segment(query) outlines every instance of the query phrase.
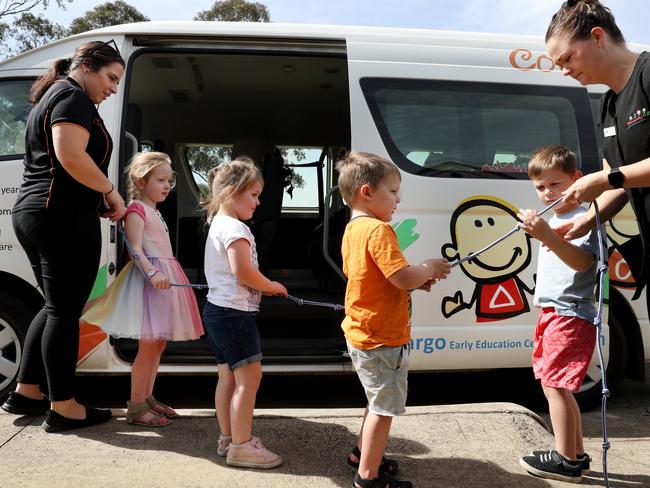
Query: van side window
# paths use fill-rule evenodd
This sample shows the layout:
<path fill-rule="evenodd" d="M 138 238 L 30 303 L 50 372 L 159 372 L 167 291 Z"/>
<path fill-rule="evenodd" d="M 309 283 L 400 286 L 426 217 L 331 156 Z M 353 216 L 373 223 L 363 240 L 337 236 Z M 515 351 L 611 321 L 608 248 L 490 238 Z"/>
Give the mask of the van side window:
<path fill-rule="evenodd" d="M 222 145 L 188 145 L 185 149 L 185 159 L 189 164 L 194 180 L 202 197 L 206 197 L 209 192 L 208 181 L 208 173 L 211 169 L 231 160 L 232 145 L 228 144 Z"/>
<path fill-rule="evenodd" d="M 329 163 L 328 158 L 325 159 L 323 168 L 317 168 L 317 163 L 321 154 L 322 148 L 281 146 L 280 150 L 291 172 L 287 177 L 291 179 L 283 194 L 282 207 L 284 211 L 294 212 L 298 211 L 309 212 L 318 212 L 319 201 L 318 196 L 318 176 L 316 172 L 320 171 L 325 179 Z"/>
<path fill-rule="evenodd" d="M 405 171 L 424 176 L 463 178 L 492 178 L 527 179 L 527 163 L 536 148 L 551 143 L 565 144 L 574 150 L 582 170 L 587 173 L 595 170 L 599 164 L 587 90 L 576 88 L 489 83 L 384 79 L 367 79 L 361 79 L 361 87 L 383 142 L 392 160 Z"/>
<path fill-rule="evenodd" d="M 599 126 L 600 122 L 600 115 L 599 111 L 600 107 L 600 102 L 601 94 L 590 93 L 590 104 L 592 111 L 594 125 L 596 132 L 598 144 L 599 152 L 599 159 L 602 160 L 603 158 L 602 148 L 603 142 L 603 135 L 602 130 Z"/>
<path fill-rule="evenodd" d="M 34 81 L 30 79 L 24 80 L 4 80 L 0 82 L 0 160 L 16 159 L 15 155 L 22 157 L 25 151 L 24 145 L 25 141 L 26 120 L 31 109 L 31 105 L 28 100 L 30 89 Z"/>

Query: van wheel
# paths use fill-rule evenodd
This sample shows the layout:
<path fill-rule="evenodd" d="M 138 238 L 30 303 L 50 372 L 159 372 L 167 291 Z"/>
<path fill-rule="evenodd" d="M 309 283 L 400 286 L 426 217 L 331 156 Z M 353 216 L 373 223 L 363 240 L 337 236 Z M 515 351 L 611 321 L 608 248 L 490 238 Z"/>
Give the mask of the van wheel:
<path fill-rule="evenodd" d="M 17 298 L 6 293 L 0 291 L 0 399 L 4 399 L 15 386 L 24 345 L 26 331 L 34 315 L 32 311 Z"/>
<path fill-rule="evenodd" d="M 606 377 L 608 389 L 612 392 L 620 383 L 623 378 L 626 368 L 628 359 L 627 344 L 626 336 L 620 319 L 610 308 L 609 320 L 610 344 L 609 355 L 606 366 Z M 584 411 L 600 408 L 602 400 L 602 385 L 601 383 L 602 373 L 599 365 L 592 365 L 589 369 L 580 391 L 575 394 L 576 400 L 582 411 Z"/>

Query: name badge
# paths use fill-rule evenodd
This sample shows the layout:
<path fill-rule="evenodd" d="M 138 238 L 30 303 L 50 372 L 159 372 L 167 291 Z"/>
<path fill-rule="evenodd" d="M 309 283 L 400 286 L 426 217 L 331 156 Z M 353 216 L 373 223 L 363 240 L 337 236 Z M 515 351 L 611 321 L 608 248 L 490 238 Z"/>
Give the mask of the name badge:
<path fill-rule="evenodd" d="M 611 137 L 616 136 L 616 128 L 615 126 L 611 126 L 603 129 L 604 137 Z"/>

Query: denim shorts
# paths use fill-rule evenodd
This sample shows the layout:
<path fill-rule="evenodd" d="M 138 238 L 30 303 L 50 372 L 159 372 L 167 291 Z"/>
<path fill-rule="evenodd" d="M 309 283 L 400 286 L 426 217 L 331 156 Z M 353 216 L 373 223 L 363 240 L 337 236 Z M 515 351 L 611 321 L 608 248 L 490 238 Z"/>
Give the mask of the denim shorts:
<path fill-rule="evenodd" d="M 347 347 L 354 366 L 367 398 L 369 411 L 377 415 L 386 416 L 397 416 L 405 413 L 408 384 L 407 378 L 409 366 L 409 356 L 410 348 L 409 344 L 401 346 L 384 346 L 374 349 L 366 350 L 356 349 L 348 342 Z"/>
<path fill-rule="evenodd" d="M 218 306 L 206 301 L 203 314 L 204 325 L 208 338 L 213 348 L 215 360 L 219 364 L 227 363 L 231 370 L 252 363 L 261 361 L 262 357 L 260 337 L 255 321 L 256 312 L 249 312 Z"/>

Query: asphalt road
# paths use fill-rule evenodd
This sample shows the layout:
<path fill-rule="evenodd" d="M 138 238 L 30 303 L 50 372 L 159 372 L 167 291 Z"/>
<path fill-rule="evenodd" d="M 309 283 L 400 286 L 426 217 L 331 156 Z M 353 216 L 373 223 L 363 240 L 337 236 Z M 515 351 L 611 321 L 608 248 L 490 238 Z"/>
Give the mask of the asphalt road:
<path fill-rule="evenodd" d="M 136 486 L 142 488 L 202 488 L 251 486 L 269 488 L 285 486 L 350 487 L 352 472 L 343 461 L 354 442 L 360 423 L 364 400 L 355 376 L 269 376 L 264 380 L 256 412 L 255 429 L 271 449 L 281 454 L 286 463 L 270 472 L 229 468 L 214 452 L 217 428 L 212 409 L 214 378 L 161 378 L 156 393 L 159 398 L 181 409 L 182 417 L 163 429 L 149 429 L 126 425 L 122 408 L 115 411 L 113 420 L 97 427 L 60 434 L 46 434 L 40 426 L 43 417 L 18 417 L 0 413 L 0 488 L 29 488 L 43 486 L 58 488 Z M 387 454 L 399 461 L 405 475 L 422 488 L 563 488 L 564 482 L 544 480 L 527 475 L 517 462 L 521 454 L 552 446 L 553 438 L 532 412 L 506 401 L 529 404 L 533 396 L 518 372 L 412 375 L 410 384 L 412 408 L 394 422 Z M 611 488 L 650 487 L 650 383 L 624 382 L 608 403 L 609 438 L 612 446 L 608 458 Z M 90 403 L 123 407 L 129 391 L 128 377 L 80 379 L 81 398 Z M 582 416 L 587 450 L 593 457 L 592 472 L 583 478 L 582 485 L 603 486 L 602 462 L 600 456 L 600 412 L 596 409 Z"/>

